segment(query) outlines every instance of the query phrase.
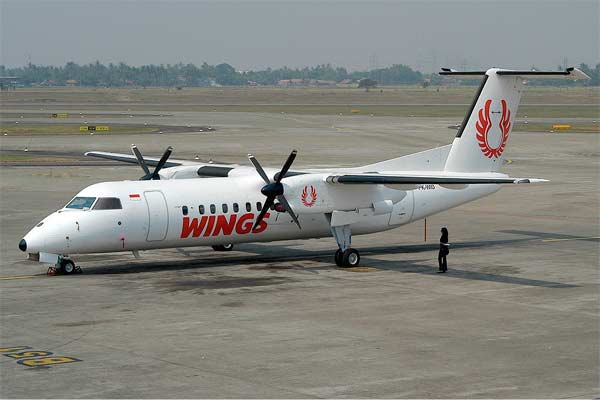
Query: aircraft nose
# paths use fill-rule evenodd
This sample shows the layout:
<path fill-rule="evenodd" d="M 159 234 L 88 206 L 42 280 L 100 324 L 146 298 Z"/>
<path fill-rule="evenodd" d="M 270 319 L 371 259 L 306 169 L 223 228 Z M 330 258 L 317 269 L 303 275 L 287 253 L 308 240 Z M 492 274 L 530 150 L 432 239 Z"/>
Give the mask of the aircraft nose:
<path fill-rule="evenodd" d="M 19 249 L 24 252 L 27 250 L 27 243 L 25 239 L 21 239 L 21 240 L 18 245 Z"/>

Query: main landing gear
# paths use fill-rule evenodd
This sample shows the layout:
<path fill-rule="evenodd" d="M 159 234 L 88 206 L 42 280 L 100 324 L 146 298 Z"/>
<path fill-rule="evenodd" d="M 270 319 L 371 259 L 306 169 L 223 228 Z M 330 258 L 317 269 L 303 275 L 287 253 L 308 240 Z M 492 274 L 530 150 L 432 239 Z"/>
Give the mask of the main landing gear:
<path fill-rule="evenodd" d="M 358 266 L 360 262 L 360 254 L 356 249 L 350 248 L 343 251 L 340 249 L 338 249 L 335 254 L 335 262 L 338 267 L 344 267 L 342 268 L 353 267 Z"/>
<path fill-rule="evenodd" d="M 335 254 L 335 262 L 338 267 L 345 268 L 358 266 L 360 262 L 360 255 L 358 250 L 351 248 L 351 230 L 349 225 L 345 225 L 341 226 L 330 227 L 333 235 L 336 240 L 339 247 Z"/>
<path fill-rule="evenodd" d="M 234 245 L 232 244 L 226 244 L 224 245 L 216 245 L 212 246 L 213 250 L 218 251 L 224 252 L 233 250 Z"/>
<path fill-rule="evenodd" d="M 48 268 L 47 275 L 54 275 L 63 274 L 68 275 L 77 273 L 81 273 L 82 271 L 80 267 L 75 265 L 74 261 L 69 258 L 64 257 L 60 257 L 55 265 Z"/>

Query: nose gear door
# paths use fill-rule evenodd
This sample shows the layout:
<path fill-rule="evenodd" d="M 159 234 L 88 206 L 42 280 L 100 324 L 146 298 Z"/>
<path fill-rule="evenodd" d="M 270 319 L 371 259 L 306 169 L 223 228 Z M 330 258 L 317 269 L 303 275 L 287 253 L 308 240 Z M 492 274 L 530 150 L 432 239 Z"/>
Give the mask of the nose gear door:
<path fill-rule="evenodd" d="M 146 240 L 149 241 L 161 241 L 165 239 L 168 227 L 168 212 L 166 200 L 162 192 L 158 191 L 147 191 L 143 193 L 146 201 L 148 212 L 148 232 Z"/>

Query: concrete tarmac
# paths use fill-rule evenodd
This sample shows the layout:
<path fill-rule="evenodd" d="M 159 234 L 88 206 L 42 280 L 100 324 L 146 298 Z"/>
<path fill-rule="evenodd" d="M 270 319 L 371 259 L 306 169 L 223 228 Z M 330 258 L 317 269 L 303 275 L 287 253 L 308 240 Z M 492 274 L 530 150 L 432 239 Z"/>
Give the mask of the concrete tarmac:
<path fill-rule="evenodd" d="M 423 220 L 393 231 L 353 238 L 354 247 L 361 251 L 363 268 L 338 269 L 333 262 L 335 240 L 329 239 L 240 245 L 231 253 L 217 253 L 203 247 L 143 252 L 139 261 L 128 253 L 74 256 L 84 273 L 70 276 L 45 276 L 45 266 L 27 260 L 17 247 L 20 238 L 44 216 L 65 204 L 77 191 L 90 184 L 107 180 L 135 179 L 143 174 L 136 166 L 17 166 L 0 168 L 0 252 L 0 396 L 38 398 L 150 398 L 231 397 L 261 398 L 338 397 L 487 398 L 595 397 L 599 392 L 599 255 L 599 142 L 596 134 L 514 133 L 507 146 L 505 171 L 513 176 L 548 178 L 550 184 L 510 186 L 493 195 L 429 218 L 426 243 Z M 168 144 L 176 148 L 172 158 L 212 158 L 217 161 L 246 163 L 245 154 L 252 151 L 265 165 L 279 166 L 293 147 L 300 151 L 295 166 L 364 164 L 449 143 L 456 132 L 446 128 L 453 120 L 428 118 L 387 118 L 191 112 L 160 119 L 160 124 L 216 126 L 212 134 L 172 133 L 162 135 L 2 137 L 2 150 L 17 150 L 29 143 L 30 149 L 78 155 L 88 150 L 126 152 L 134 142 L 148 155 L 159 155 Z M 451 247 L 448 274 L 436 274 L 439 227 L 449 226 Z"/>

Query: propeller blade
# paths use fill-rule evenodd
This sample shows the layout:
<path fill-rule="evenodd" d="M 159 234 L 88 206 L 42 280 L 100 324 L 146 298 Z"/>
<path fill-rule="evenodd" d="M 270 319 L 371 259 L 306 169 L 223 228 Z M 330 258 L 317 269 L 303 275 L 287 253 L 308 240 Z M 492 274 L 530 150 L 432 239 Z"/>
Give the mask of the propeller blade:
<path fill-rule="evenodd" d="M 266 184 L 270 184 L 271 182 L 267 175 L 258 161 L 252 154 L 248 154 L 249 159 L 256 169 L 258 173 L 265 182 Z"/>
<path fill-rule="evenodd" d="M 136 145 L 132 144 L 131 149 L 133 153 L 137 159 L 140 166 L 142 168 L 146 175 L 150 175 L 150 172 L 140 151 L 139 150 Z"/>
<path fill-rule="evenodd" d="M 173 148 L 169 146 L 164 153 L 153 172 L 152 175 L 151 179 L 160 179 L 159 172 L 164 166 L 167 160 L 170 156 L 172 152 Z"/>
<path fill-rule="evenodd" d="M 295 158 L 296 158 L 297 152 L 296 150 L 293 150 L 286 161 L 281 170 L 276 178 L 276 182 L 279 183 L 285 176 L 292 164 Z"/>
<path fill-rule="evenodd" d="M 254 231 L 259 224 L 264 218 L 265 214 L 269 211 L 269 209 L 274 203 L 274 198 L 272 197 L 267 197 L 262 209 L 252 229 Z"/>
<path fill-rule="evenodd" d="M 299 228 L 300 229 L 302 229 L 297 217 L 287 200 L 284 195 L 281 195 L 277 197 L 277 198 L 280 203 L 283 204 L 286 210 L 290 215 Z"/>

